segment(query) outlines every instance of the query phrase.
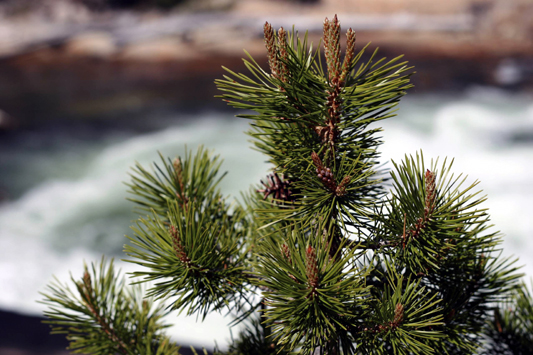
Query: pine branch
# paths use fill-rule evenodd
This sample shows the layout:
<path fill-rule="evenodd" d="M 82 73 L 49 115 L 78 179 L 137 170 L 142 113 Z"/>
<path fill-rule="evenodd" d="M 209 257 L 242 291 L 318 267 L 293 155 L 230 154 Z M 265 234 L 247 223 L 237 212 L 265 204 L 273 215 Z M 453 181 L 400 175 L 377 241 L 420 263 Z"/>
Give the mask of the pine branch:
<path fill-rule="evenodd" d="M 49 320 L 44 322 L 52 325 L 52 334 L 65 334 L 70 343 L 69 349 L 74 353 L 107 354 L 113 353 L 128 354 L 178 354 L 179 347 L 172 343 L 162 332 L 168 325 L 162 324 L 163 305 L 154 307 L 150 299 L 142 299 L 140 287 L 126 289 L 123 277 L 114 272 L 113 260 L 108 264 L 103 257 L 99 265 L 92 264 L 91 269 L 86 268 L 80 282 L 72 278 L 72 282 L 75 287 L 74 292 L 69 286 L 58 281 L 48 286 L 48 292 L 43 294 L 44 300 L 40 301 L 50 307 L 44 314 Z"/>
<path fill-rule="evenodd" d="M 422 285 L 442 299 L 443 318 L 445 326 L 440 329 L 448 335 L 440 344 L 441 351 L 453 350 L 461 353 L 471 353 L 480 347 L 483 325 L 494 303 L 505 298 L 520 276 L 512 260 L 500 259 L 497 246 L 501 242 L 498 233 L 487 233 L 489 217 L 485 210 L 477 208 L 485 199 L 476 192 L 471 192 L 477 183 L 461 190 L 462 176 L 455 177 L 450 172 L 451 166 L 444 162 L 439 170 L 436 161 L 430 169 L 426 169 L 421 155 L 408 158 L 400 165 L 395 164 L 396 172 L 392 173 L 394 184 L 387 214 L 378 216 L 380 226 L 374 239 L 368 244 L 383 246 L 377 250 L 397 260 L 398 264 L 406 266 L 406 275 L 423 275 L 420 280 Z"/>
<path fill-rule="evenodd" d="M 366 310 L 362 317 L 351 326 L 352 333 L 358 341 L 358 353 L 389 354 L 439 354 L 435 348 L 445 335 L 437 327 L 443 324 L 440 304 L 441 300 L 432 292 L 421 286 L 421 279 L 416 280 L 404 279 L 387 260 L 386 265 L 386 281 L 381 288 L 372 287 L 373 298 L 368 301 L 370 305 Z"/>
<path fill-rule="evenodd" d="M 249 55 L 244 62 L 250 75 L 228 71 L 223 79 L 215 81 L 225 101 L 234 107 L 257 112 L 240 116 L 251 120 L 250 134 L 256 149 L 267 155 L 272 167 L 270 176 L 242 195 L 242 203 L 228 204 L 217 187 L 224 174 L 219 174 L 220 160 L 200 147 L 197 153 L 165 160 L 151 172 L 137 163 L 129 184 L 132 200 L 147 217 L 139 219 L 125 248 L 129 261 L 144 268 L 134 273 L 135 283 L 151 282 L 147 295 L 170 302 L 168 309 L 204 316 L 211 312 L 224 310 L 234 318 L 230 325 L 246 322 L 249 326 L 230 346 L 227 355 L 246 354 L 473 354 L 485 351 L 497 354 L 526 354 L 533 346 L 533 303 L 529 291 L 518 283 L 516 260 L 500 257 L 501 234 L 490 229 L 488 210 L 482 206 L 485 198 L 475 191 L 476 183 L 464 187 L 465 177 L 453 175 L 450 162 L 425 164 L 422 152 L 397 164 L 389 175 L 379 168 L 380 127 L 370 126 L 395 115 L 393 110 L 409 87 L 410 67 L 398 57 L 391 60 L 377 58 L 377 49 L 366 62 L 362 59 L 368 45 L 356 52 L 356 37 L 352 28 L 347 31 L 345 56 L 341 58 L 340 23 L 337 16 L 324 22 L 323 50 L 326 62 L 323 66 L 320 50 L 314 50 L 307 37 L 280 28 L 277 32 L 266 22 L 264 29 L 268 66 L 265 70 Z M 59 283 L 51 285 L 44 301 L 56 332 L 67 334 L 74 352 L 134 354 L 177 354 L 178 349 L 161 332 L 162 307 L 152 310 L 151 301 L 141 301 L 138 291 L 127 291 L 122 280 L 102 261 L 99 270 L 85 271 L 81 281 L 74 281 L 75 291 Z"/>
<path fill-rule="evenodd" d="M 531 293 L 528 289 L 524 282 L 517 289 L 513 290 L 513 294 L 511 298 L 500 304 L 494 311 L 492 319 L 488 319 L 486 331 L 488 339 L 484 354 L 505 355 L 523 355 L 531 353 L 533 341 L 533 306 Z"/>
<path fill-rule="evenodd" d="M 184 161 L 180 158 L 166 160 L 160 155 L 163 168 L 154 163 L 154 172 L 149 171 L 137 163 L 131 175 L 131 182 L 126 184 L 130 188 L 129 192 L 135 196 L 128 199 L 139 206 L 139 212 L 149 212 L 156 211 L 160 217 L 166 218 L 168 211 L 168 202 L 177 201 L 183 209 L 191 201 L 201 204 L 210 204 L 212 200 L 221 199 L 220 193 L 216 190 L 218 185 L 226 173 L 219 175 L 221 161 L 218 156 L 211 157 L 209 152 L 200 146 L 193 159 L 192 151 L 186 151 Z M 216 208 L 208 213 L 216 215 Z"/>
<path fill-rule="evenodd" d="M 371 65 L 372 59 L 356 72 L 355 68 L 366 47 L 355 56 L 355 35 L 352 30 L 348 30 L 348 47 L 344 62 L 341 66 L 339 37 L 340 25 L 336 19 L 325 22 L 324 43 L 329 74 L 327 78 L 318 61 L 319 53 L 307 48 L 307 36 L 302 41 L 295 32 L 290 36 L 285 49 L 285 41 L 276 42 L 274 32 L 269 24 L 265 24 L 265 39 L 272 76 L 263 70 L 253 59 L 244 62 L 256 79 L 228 71 L 232 75 L 216 81 L 220 90 L 226 92 L 222 97 L 235 107 L 255 110 L 258 115 L 240 115 L 254 120 L 253 129 L 250 133 L 257 148 L 270 156 L 277 173 L 294 182 L 293 187 L 296 192 L 292 197 L 299 202 L 290 209 L 286 209 L 278 220 L 309 218 L 304 224 L 309 224 L 314 216 L 326 210 L 330 210 L 330 218 L 342 220 L 342 225 L 353 225 L 364 227 L 368 223 L 371 207 L 382 194 L 373 166 L 377 157 L 376 147 L 381 143 L 373 136 L 379 129 L 367 130 L 368 125 L 378 120 L 389 117 L 388 113 L 409 86 L 406 63 L 396 64 L 398 58 L 384 64 L 380 61 Z M 316 186 L 313 165 L 310 165 L 312 153 L 320 156 L 335 182 L 325 186 L 332 194 L 326 197 L 320 185 Z M 280 62 L 286 66 L 291 81 L 278 80 L 276 72 Z"/>
<path fill-rule="evenodd" d="M 239 310 L 243 302 L 248 303 L 243 293 L 250 285 L 247 259 L 250 246 L 247 242 L 250 232 L 244 210 L 238 206 L 231 207 L 222 197 L 216 187 L 221 178 L 217 177 L 220 164 L 218 157 L 212 158 L 201 146 L 196 155 L 188 154 L 185 159 L 177 158 L 171 163 L 166 164 L 166 175 L 152 175 L 138 164 L 137 171 L 141 172 L 147 184 L 142 185 L 137 177 L 132 185 L 132 192 L 143 197 L 146 192 L 141 187 L 158 180 L 157 189 L 166 192 L 157 204 L 153 204 L 152 216 L 138 221 L 136 227 L 132 227 L 135 235 L 129 238 L 132 243 L 125 246 L 125 253 L 133 258 L 127 261 L 149 268 L 147 271 L 135 272 L 133 276 L 142 277 L 141 282 L 163 280 L 148 290 L 148 294 L 157 298 L 173 297 L 172 310 L 188 306 L 187 314 L 200 313 L 204 318 L 210 311 L 225 308 L 229 311 Z"/>
<path fill-rule="evenodd" d="M 361 306 L 358 301 L 368 295 L 368 290 L 363 283 L 365 271 L 347 268 L 354 254 L 342 255 L 337 262 L 330 258 L 326 240 L 322 238 L 306 238 L 301 229 L 295 228 L 292 233 L 288 234 L 283 244 L 268 243 L 264 245 L 260 260 L 256 267 L 256 273 L 264 278 L 259 282 L 269 290 L 264 293 L 268 307 L 265 311 L 264 316 L 271 326 L 273 339 L 281 346 L 290 350 L 301 346 L 303 353 L 308 354 L 333 339 L 338 346 L 348 352 L 353 350 L 353 342 L 347 327 L 358 314 Z"/>
<path fill-rule="evenodd" d="M 219 213 L 220 217 L 216 219 L 204 212 L 204 209 L 194 203 L 190 203 L 186 211 L 180 209 L 179 203 L 175 202 L 169 205 L 169 226 L 155 214 L 149 219 L 141 219 L 134 228 L 135 236 L 129 238 L 132 243 L 125 246 L 125 252 L 133 259 L 125 260 L 148 268 L 148 270 L 132 273 L 136 277 L 142 277 L 142 282 L 160 281 L 148 290 L 148 294 L 157 298 L 166 298 L 170 296 L 173 300 L 172 309 L 181 309 L 188 306 L 187 314 L 199 313 L 204 317 L 211 311 L 227 307 L 229 312 L 233 307 L 231 303 L 242 298 L 247 285 L 250 281 L 246 278 L 245 260 L 246 253 L 241 242 L 247 231 L 239 227 L 235 214 L 231 216 L 226 212 Z"/>

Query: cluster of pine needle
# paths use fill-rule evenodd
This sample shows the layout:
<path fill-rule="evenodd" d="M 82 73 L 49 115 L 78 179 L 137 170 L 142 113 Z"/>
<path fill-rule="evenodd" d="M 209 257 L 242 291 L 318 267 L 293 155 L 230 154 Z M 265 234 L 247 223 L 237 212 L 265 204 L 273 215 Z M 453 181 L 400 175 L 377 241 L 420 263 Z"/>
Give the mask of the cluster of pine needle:
<path fill-rule="evenodd" d="M 357 52 L 355 31 L 347 30 L 345 50 L 341 51 L 341 26 L 336 16 L 324 22 L 324 37 L 318 49 L 312 47 L 306 34 L 264 26 L 268 71 L 250 57 L 244 61 L 250 75 L 239 74 L 225 68 L 228 74 L 216 82 L 224 100 L 247 113 L 238 116 L 251 120 L 250 136 L 256 149 L 265 154 L 272 167 L 271 175 L 232 202 L 219 191 L 221 159 L 202 147 L 181 157 L 164 159 L 151 170 L 138 165 L 134 168 L 129 185 L 133 200 L 141 214 L 125 247 L 128 262 L 137 264 L 140 270 L 131 274 L 131 284 L 145 284 L 146 293 L 138 286 L 129 286 L 106 260 L 87 268 L 79 281 L 73 277 L 71 286 L 57 281 L 46 290 L 43 302 L 49 306 L 46 314 L 55 333 L 67 334 L 72 352 L 94 354 L 179 354 L 179 348 L 164 333 L 163 316 L 174 310 L 203 318 L 211 312 L 224 312 L 233 325 L 244 322 L 247 326 L 221 354 L 532 354 L 533 344 L 533 309 L 530 292 L 520 279 L 514 260 L 500 257 L 501 235 L 493 230 L 477 184 L 466 185 L 464 176 L 452 173 L 452 161 L 425 160 L 421 151 L 393 164 L 392 172 L 384 170 L 379 160 L 379 121 L 393 117 L 396 105 L 410 87 L 411 67 L 400 58 L 376 60 L 378 50 L 366 55 L 368 45 Z"/>

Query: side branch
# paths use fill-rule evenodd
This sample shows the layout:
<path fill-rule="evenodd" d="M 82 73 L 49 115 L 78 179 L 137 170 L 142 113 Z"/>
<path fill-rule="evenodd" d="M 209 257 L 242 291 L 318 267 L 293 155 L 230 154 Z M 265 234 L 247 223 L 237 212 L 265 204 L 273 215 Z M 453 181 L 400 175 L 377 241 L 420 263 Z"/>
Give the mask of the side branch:
<path fill-rule="evenodd" d="M 176 254 L 176 255 L 180 260 L 188 269 L 192 267 L 196 267 L 196 265 L 192 263 L 191 259 L 189 257 L 185 251 L 181 242 L 181 239 L 178 231 L 174 226 L 170 226 L 169 231 L 171 237 L 174 250 Z"/>
<path fill-rule="evenodd" d="M 404 249 L 410 240 L 418 237 L 422 231 L 426 228 L 431 218 L 435 205 L 436 193 L 435 174 L 428 169 L 425 174 L 425 200 L 424 213 L 423 217 L 419 217 L 413 227 L 411 227 L 406 233 L 406 214 L 404 217 L 404 229 L 402 237 L 402 246 Z"/>
<path fill-rule="evenodd" d="M 346 187 L 349 183 L 351 179 L 349 175 L 344 177 L 340 184 L 337 183 L 330 168 L 326 167 L 322 162 L 322 161 L 316 152 L 312 152 L 311 157 L 316 169 L 317 176 L 328 190 L 335 195 L 339 197 L 345 195 L 346 191 Z"/>
<path fill-rule="evenodd" d="M 129 353 L 128 348 L 124 342 L 119 338 L 110 326 L 106 319 L 101 316 L 98 306 L 94 303 L 93 291 L 90 274 L 86 270 L 83 277 L 83 282 L 77 282 L 78 290 L 85 302 L 85 304 L 106 335 L 113 343 L 117 344 L 118 349 L 117 350 L 121 353 L 125 355 Z"/>

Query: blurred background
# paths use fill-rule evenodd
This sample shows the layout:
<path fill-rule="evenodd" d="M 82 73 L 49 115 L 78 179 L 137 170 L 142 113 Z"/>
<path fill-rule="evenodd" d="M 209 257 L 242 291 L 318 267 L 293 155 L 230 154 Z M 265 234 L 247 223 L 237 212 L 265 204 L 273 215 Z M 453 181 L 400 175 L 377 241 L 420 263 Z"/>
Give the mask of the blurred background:
<path fill-rule="evenodd" d="M 359 49 L 371 40 L 370 50 L 380 47 L 378 57 L 404 55 L 417 72 L 412 78 L 414 86 L 399 106 L 398 116 L 383 123 L 383 163 L 423 150 L 427 163 L 434 158 L 455 157 L 455 172 L 468 174 L 467 184 L 478 179 L 496 228 L 504 234 L 503 254 L 519 256 L 528 280 L 533 274 L 533 178 L 533 1 L 525 0 L 89 0 L 0 0 L 0 354 L 64 354 L 65 341 L 59 336 L 49 336 L 47 326 L 39 323 L 44 306 L 36 302 L 54 275 L 65 283 L 71 274 L 80 278 L 84 262 L 99 261 L 101 254 L 123 259 L 122 249 L 133 220 L 132 204 L 126 201 L 128 173 L 136 160 L 146 166 L 158 160 L 157 151 L 169 156 L 183 154 L 185 145 L 194 150 L 201 143 L 221 155 L 229 172 L 221 187 L 225 194 L 238 196 L 239 190 L 259 181 L 269 170 L 264 157 L 250 149 L 244 132 L 249 122 L 234 117 L 234 112 L 218 99 L 214 80 L 223 76 L 222 65 L 245 73 L 243 48 L 267 68 L 261 28 L 265 21 L 290 29 L 294 24 L 302 33 L 307 29 L 316 46 L 320 37 L 324 18 L 338 14 L 344 33 L 350 26 L 356 31 Z M 232 319 L 214 315 L 201 324 L 195 317 L 170 316 L 172 338 L 182 344 L 212 348 L 216 342 L 222 349 L 231 337 L 226 325 Z M 118 262 L 125 272 L 133 269 L 124 262 Z"/>

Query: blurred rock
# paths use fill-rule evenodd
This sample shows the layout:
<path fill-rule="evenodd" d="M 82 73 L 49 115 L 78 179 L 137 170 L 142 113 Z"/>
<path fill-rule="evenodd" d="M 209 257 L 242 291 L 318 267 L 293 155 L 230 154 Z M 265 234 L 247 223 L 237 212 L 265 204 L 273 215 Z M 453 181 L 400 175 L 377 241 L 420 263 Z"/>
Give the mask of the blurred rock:
<path fill-rule="evenodd" d="M 117 48 L 111 35 L 105 32 L 98 32 L 87 32 L 74 37 L 68 40 L 65 45 L 65 53 L 69 55 L 95 57 L 100 57 L 102 58 L 111 56 L 116 52 Z"/>
<path fill-rule="evenodd" d="M 74 117 L 79 120 L 92 119 L 127 112 L 140 112 L 155 108 L 221 108 L 226 106 L 212 96 L 218 94 L 213 81 L 223 75 L 222 65 L 237 71 L 246 71 L 242 58 L 244 48 L 262 65 L 266 63 L 262 27 L 266 19 L 276 27 L 308 29 L 310 41 L 316 44 L 321 36 L 323 18 L 337 13 L 344 29 L 351 27 L 356 31 L 359 48 L 371 40 L 371 49 L 380 46 L 380 56 L 394 57 L 403 54 L 418 73 L 412 79 L 415 86 L 412 92 L 435 90 L 459 91 L 471 85 L 491 85 L 516 90 L 533 90 L 533 2 L 529 0 L 452 0 L 441 2 L 422 0 L 322 0 L 314 2 L 295 0 L 184 0 L 183 5 L 171 11 L 147 10 L 104 10 L 107 0 L 49 0 L 45 2 L 34 0 L 2 0 L 0 6 L 0 107 L 18 119 L 17 124 L 21 128 Z M 221 12 L 205 11 L 213 8 L 226 10 Z"/>
<path fill-rule="evenodd" d="M 191 60 L 199 57 L 199 54 L 191 44 L 183 43 L 179 38 L 168 37 L 166 38 L 159 38 L 130 44 L 124 47 L 119 54 L 119 58 L 123 60 L 144 61 L 151 61 L 156 62 L 161 61 L 184 60 Z"/>
<path fill-rule="evenodd" d="M 197 0 L 193 1 L 189 1 L 188 8 L 196 11 L 200 10 L 205 11 L 221 11 L 231 9 L 235 4 L 237 0 Z"/>
<path fill-rule="evenodd" d="M 31 19 L 40 18 L 55 22 L 65 22 L 76 23 L 85 22 L 91 18 L 91 10 L 78 1 L 74 0 L 49 0 L 45 1 L 37 0 L 4 0 L 0 2 L 0 16 L 11 19 Z"/>
<path fill-rule="evenodd" d="M 477 21 L 476 31 L 480 37 L 487 40 L 494 39 L 501 39 L 514 42 L 521 42 L 533 44 L 533 2 L 529 0 L 486 0 L 484 1 L 473 1 L 471 8 L 472 12 L 476 15 L 476 23 Z"/>

